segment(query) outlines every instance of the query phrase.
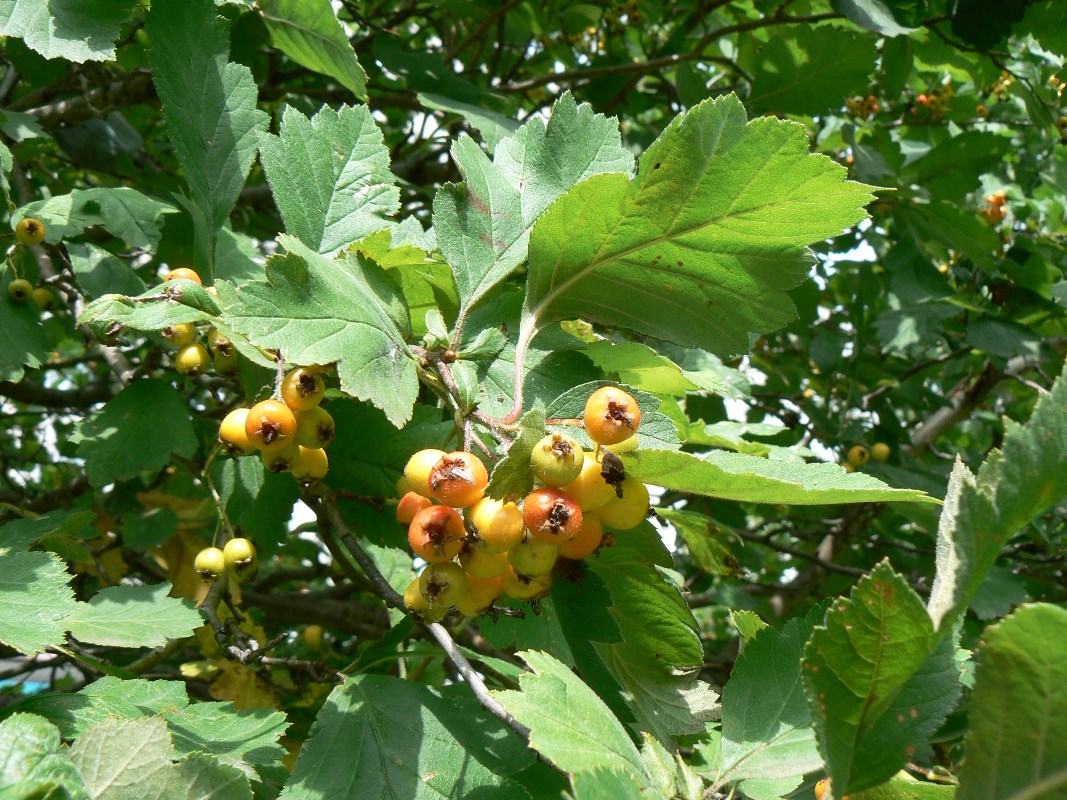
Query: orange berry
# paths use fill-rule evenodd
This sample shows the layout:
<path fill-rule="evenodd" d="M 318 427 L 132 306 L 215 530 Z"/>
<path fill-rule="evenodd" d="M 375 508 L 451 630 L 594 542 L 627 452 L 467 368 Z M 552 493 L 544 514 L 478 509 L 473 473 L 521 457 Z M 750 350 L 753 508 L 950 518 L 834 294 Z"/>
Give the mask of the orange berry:
<path fill-rule="evenodd" d="M 249 440 L 261 451 L 279 451 L 294 446 L 297 423 L 295 416 L 290 408 L 280 400 L 268 399 L 255 404 L 249 411 L 246 421 L 246 430 Z"/>
<path fill-rule="evenodd" d="M 163 281 L 169 281 L 175 279 L 186 279 L 202 285 L 202 280 L 198 273 L 192 269 L 183 267 L 179 267 L 168 272 Z"/>
<path fill-rule="evenodd" d="M 613 386 L 606 386 L 598 389 L 590 395 L 585 406 L 584 419 L 585 430 L 592 440 L 602 445 L 616 444 L 632 436 L 639 428 L 641 417 L 641 411 L 635 399 L 625 391 Z"/>
<path fill-rule="evenodd" d="M 429 484 L 433 498 L 446 505 L 458 508 L 463 508 L 471 505 L 481 499 L 488 482 L 488 473 L 481 461 L 471 453 L 464 451 L 457 451 L 442 456 L 432 468 L 429 475 Z"/>
<path fill-rule="evenodd" d="M 429 507 L 433 504 L 429 499 L 421 496 L 414 492 L 409 491 L 401 498 L 397 506 L 396 513 L 397 521 L 405 525 L 409 525 L 417 514 L 424 509 Z"/>
<path fill-rule="evenodd" d="M 412 520 L 408 529 L 408 541 L 416 555 L 431 563 L 440 563 L 450 561 L 457 556 L 462 548 L 465 532 L 462 517 L 455 509 L 441 505 L 434 505 L 419 511 Z"/>

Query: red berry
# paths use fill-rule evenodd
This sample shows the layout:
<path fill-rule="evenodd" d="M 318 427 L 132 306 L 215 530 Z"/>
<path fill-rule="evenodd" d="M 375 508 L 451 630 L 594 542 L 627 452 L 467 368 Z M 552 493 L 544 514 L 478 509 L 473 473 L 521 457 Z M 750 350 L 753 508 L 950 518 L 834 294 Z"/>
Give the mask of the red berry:
<path fill-rule="evenodd" d="M 573 539 L 581 528 L 583 521 L 583 512 L 576 501 L 558 489 L 552 488 L 541 488 L 530 493 L 523 502 L 523 520 L 525 525 L 535 538 L 548 543 L 557 544 Z"/>

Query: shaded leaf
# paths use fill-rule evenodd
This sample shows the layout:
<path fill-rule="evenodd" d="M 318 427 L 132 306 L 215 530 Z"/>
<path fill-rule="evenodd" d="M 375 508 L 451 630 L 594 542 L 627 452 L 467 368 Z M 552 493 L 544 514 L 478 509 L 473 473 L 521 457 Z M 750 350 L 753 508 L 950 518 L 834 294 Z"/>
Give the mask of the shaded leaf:
<path fill-rule="evenodd" d="M 76 609 L 77 605 L 68 582 L 70 578 L 62 561 L 51 552 L 17 552 L 3 555 L 0 559 L 0 593 L 4 598 L 4 613 L 0 615 L 0 640 L 27 655 L 35 655 L 49 646 L 64 644 L 66 630 L 64 619 Z"/>

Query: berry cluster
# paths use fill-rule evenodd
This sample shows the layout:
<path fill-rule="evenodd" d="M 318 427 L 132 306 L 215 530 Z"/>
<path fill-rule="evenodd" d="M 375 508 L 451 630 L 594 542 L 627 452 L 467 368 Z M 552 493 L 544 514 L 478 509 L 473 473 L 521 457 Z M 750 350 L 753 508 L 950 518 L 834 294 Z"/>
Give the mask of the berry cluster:
<path fill-rule="evenodd" d="M 870 95 L 865 98 L 859 97 L 848 98 L 845 102 L 846 108 L 851 116 L 859 119 L 866 120 L 871 118 L 879 112 L 880 108 L 877 98 L 873 95 Z"/>
<path fill-rule="evenodd" d="M 1001 190 L 994 193 L 985 195 L 984 200 L 984 204 L 979 212 L 981 217 L 990 224 L 998 224 L 1004 220 L 1007 212 L 1005 207 L 1007 195 L 1005 191 Z"/>
<path fill-rule="evenodd" d="M 213 328 L 208 331 L 206 339 L 207 346 L 198 341 L 199 332 L 195 323 L 176 323 L 163 328 L 160 333 L 166 342 L 177 349 L 173 361 L 174 368 L 180 374 L 189 377 L 195 377 L 206 372 L 212 367 L 219 376 L 233 379 L 238 373 L 238 354 L 232 342 Z M 164 279 L 164 283 L 177 279 L 190 280 L 202 286 L 202 279 L 195 270 L 183 266 L 169 271 Z"/>
<path fill-rule="evenodd" d="M 408 611 L 424 621 L 440 621 L 452 607 L 469 617 L 487 613 L 502 594 L 517 600 L 535 600 L 548 594 L 558 559 L 582 560 L 610 542 L 604 529 L 627 530 L 639 524 L 649 513 L 649 492 L 640 481 L 625 477 L 619 453 L 635 451 L 642 412 L 633 397 L 616 387 L 601 387 L 588 398 L 582 424 L 597 448 L 586 452 L 575 439 L 560 433 L 549 433 L 535 445 L 529 464 L 539 485 L 518 503 L 484 496 L 489 478 L 483 463 L 469 451 L 420 450 L 409 459 L 397 489 L 402 493 L 396 512 L 398 521 L 408 526 L 408 541 L 414 553 L 428 564 L 408 587 L 403 598 Z"/>
<path fill-rule="evenodd" d="M 195 556 L 194 567 L 205 581 L 212 581 L 228 574 L 240 579 L 254 571 L 256 560 L 256 551 L 253 543 L 245 538 L 233 538 L 226 542 L 223 548 L 209 547 L 203 549 Z"/>
<path fill-rule="evenodd" d="M 244 455 L 259 452 L 265 466 L 273 473 L 288 472 L 302 485 L 307 486 L 323 478 L 328 471 L 328 460 L 324 449 L 334 437 L 335 425 L 332 416 L 320 406 L 326 390 L 320 367 L 300 367 L 286 374 L 279 388 L 280 399 L 265 399 L 248 408 L 236 408 L 227 415 L 220 426 L 219 439 L 233 455 Z"/>
<path fill-rule="evenodd" d="M 921 93 L 916 97 L 914 111 L 917 116 L 928 115 L 930 120 L 935 123 L 943 122 L 945 108 L 954 96 L 955 90 L 949 82 L 927 93 Z"/>
<path fill-rule="evenodd" d="M 34 287 L 30 281 L 24 278 L 16 278 L 7 287 L 8 294 L 11 300 L 17 303 L 23 303 L 32 299 L 41 311 L 49 310 L 55 305 L 56 297 L 52 290 L 44 286 Z M 35 246 L 44 241 L 46 233 L 46 225 L 36 218 L 26 217 L 16 224 L 14 231 L 15 238 L 18 243 L 25 246 Z"/>
<path fill-rule="evenodd" d="M 872 459 L 879 462 L 887 461 L 891 453 L 891 449 L 888 444 L 879 441 L 869 449 L 862 445 L 855 445 L 848 450 L 845 467 L 848 472 L 852 472 L 866 465 L 868 461 Z"/>

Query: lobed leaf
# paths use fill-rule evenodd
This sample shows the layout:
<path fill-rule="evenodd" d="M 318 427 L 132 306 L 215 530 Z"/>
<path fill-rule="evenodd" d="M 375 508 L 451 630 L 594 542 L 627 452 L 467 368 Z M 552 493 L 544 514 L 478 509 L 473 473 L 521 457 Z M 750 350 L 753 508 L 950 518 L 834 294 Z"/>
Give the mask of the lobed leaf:
<path fill-rule="evenodd" d="M 292 106 L 286 107 L 277 136 L 265 133 L 260 135 L 260 157 L 287 232 L 315 251 L 331 254 L 391 224 L 391 218 L 399 208 L 399 192 L 389 165 L 389 151 L 367 105 L 352 107 L 347 105 L 335 110 L 325 107 L 309 119 Z"/>
<path fill-rule="evenodd" d="M 399 428 L 411 419 L 418 388 L 416 366 L 405 341 L 407 330 L 407 311 L 400 291 L 382 269 L 351 252 L 334 262 L 286 234 L 279 239 L 288 252 L 267 260 L 267 282 L 244 284 L 239 290 L 224 283 L 219 286 L 219 297 L 225 308 L 225 322 L 261 347 L 278 350 L 287 362 L 298 364 L 323 364 L 338 362 L 337 373 L 344 392 L 382 408 L 391 423 Z"/>
<path fill-rule="evenodd" d="M 706 101 L 677 117 L 641 158 L 639 172 L 633 180 L 620 174 L 599 175 L 580 183 L 552 205 L 536 223 L 530 238 L 529 276 L 523 328 L 527 336 L 553 320 L 576 318 L 621 327 L 686 346 L 724 354 L 748 350 L 748 332 L 769 332 L 793 320 L 796 311 L 786 292 L 800 284 L 814 262 L 806 246 L 838 233 L 866 217 L 861 206 L 871 199 L 870 187 L 844 182 L 845 169 L 825 157 L 811 154 L 804 127 L 765 117 L 748 122 L 741 102 L 733 95 Z"/>
<path fill-rule="evenodd" d="M 4 613 L 0 615 L 0 641 L 27 655 L 35 655 L 50 646 L 63 644 L 65 640 L 65 619 L 78 607 L 69 584 L 70 577 L 62 561 L 52 552 L 10 552 L 0 557 L 0 593 L 4 598 Z"/>
<path fill-rule="evenodd" d="M 91 800 L 80 775 L 62 746 L 59 732 L 54 725 L 36 715 L 18 713 L 0 722 L 0 797 L 22 800 L 22 798 L 46 798 L 50 800 Z"/>
<path fill-rule="evenodd" d="M 89 61 L 112 61 L 116 59 L 115 43 L 119 36 L 121 24 L 127 20 L 136 0 L 0 0 L 0 35 L 24 39 L 25 45 L 48 59 L 61 58 L 77 63 Z"/>

